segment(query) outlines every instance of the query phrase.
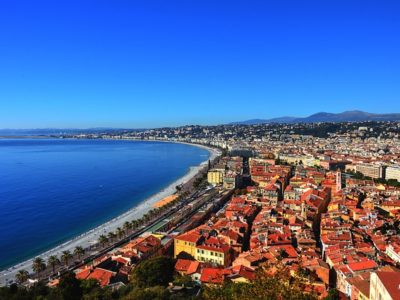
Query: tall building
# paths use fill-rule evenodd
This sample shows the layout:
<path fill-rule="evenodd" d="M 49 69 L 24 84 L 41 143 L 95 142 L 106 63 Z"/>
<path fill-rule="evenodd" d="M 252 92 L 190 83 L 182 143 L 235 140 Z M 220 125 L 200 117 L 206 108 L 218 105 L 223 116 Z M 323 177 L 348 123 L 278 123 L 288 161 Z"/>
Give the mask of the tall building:
<path fill-rule="evenodd" d="M 393 179 L 398 180 L 396 181 L 400 182 L 400 166 L 389 166 L 386 168 L 385 177 L 386 180 Z"/>
<path fill-rule="evenodd" d="M 356 171 L 361 173 L 365 176 L 373 178 L 373 179 L 384 178 L 384 169 L 381 165 L 367 164 L 359 164 L 357 165 L 356 166 Z"/>
<path fill-rule="evenodd" d="M 207 175 L 207 179 L 209 183 L 215 185 L 219 185 L 223 183 L 224 171 L 219 169 L 213 169 L 209 171 Z"/>
<path fill-rule="evenodd" d="M 340 191 L 342 188 L 342 175 L 341 171 L 337 171 L 336 174 L 336 191 Z"/>

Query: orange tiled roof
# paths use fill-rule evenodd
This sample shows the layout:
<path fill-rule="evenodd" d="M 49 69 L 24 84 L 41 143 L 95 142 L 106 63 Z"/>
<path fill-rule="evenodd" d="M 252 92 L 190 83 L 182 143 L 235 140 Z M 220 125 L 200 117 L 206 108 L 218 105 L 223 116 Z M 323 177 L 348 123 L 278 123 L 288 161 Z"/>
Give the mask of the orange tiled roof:
<path fill-rule="evenodd" d="M 103 269 L 99 268 L 96 268 L 88 277 L 87 279 L 93 279 L 98 280 L 101 286 L 105 286 L 109 284 L 111 279 L 115 274 L 115 273 L 108 270 Z"/>

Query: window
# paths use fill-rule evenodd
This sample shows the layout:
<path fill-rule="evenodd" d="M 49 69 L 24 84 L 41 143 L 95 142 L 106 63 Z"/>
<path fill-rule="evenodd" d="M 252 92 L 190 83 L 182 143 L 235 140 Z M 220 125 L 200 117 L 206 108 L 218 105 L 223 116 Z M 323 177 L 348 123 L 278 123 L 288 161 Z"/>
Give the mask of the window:
<path fill-rule="evenodd" d="M 214 254 L 215 253 L 211 251 L 210 253 L 212 257 Z"/>

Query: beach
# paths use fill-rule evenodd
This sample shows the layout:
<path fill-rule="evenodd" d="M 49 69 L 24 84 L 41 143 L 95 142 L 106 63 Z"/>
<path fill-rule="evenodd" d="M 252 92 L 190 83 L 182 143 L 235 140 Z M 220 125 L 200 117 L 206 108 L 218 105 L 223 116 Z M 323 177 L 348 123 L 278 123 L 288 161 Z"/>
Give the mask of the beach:
<path fill-rule="evenodd" d="M 190 167 L 189 171 L 182 177 L 168 185 L 167 187 L 143 201 L 131 209 L 117 217 L 72 239 L 45 252 L 39 255 L 37 255 L 46 261 L 49 256 L 53 255 L 60 256 L 62 252 L 68 250 L 72 252 L 76 246 L 80 246 L 86 248 L 96 243 L 100 235 L 113 231 L 114 232 L 118 227 L 122 227 L 125 222 L 141 218 L 145 214 L 152 209 L 154 204 L 176 192 L 176 186 L 186 183 L 188 181 L 196 175 L 202 167 L 208 163 L 208 159 L 212 160 L 220 154 L 218 150 L 201 145 L 191 144 L 190 145 L 207 149 L 210 153 L 210 157 L 197 166 Z M 26 270 L 32 273 L 32 263 L 34 258 L 32 258 L 0 272 L 0 285 L 6 285 L 10 280 L 14 280 L 15 274 L 20 270 Z"/>

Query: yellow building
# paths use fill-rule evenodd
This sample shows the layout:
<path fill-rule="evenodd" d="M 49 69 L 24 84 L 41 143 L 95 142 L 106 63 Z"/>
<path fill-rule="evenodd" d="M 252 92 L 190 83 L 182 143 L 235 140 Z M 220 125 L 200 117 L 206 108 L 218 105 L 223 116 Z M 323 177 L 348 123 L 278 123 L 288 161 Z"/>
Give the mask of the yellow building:
<path fill-rule="evenodd" d="M 223 183 L 223 180 L 224 174 L 223 170 L 215 169 L 211 170 L 210 170 L 207 175 L 207 179 L 209 183 L 215 185 L 219 185 Z"/>
<path fill-rule="evenodd" d="M 174 256 L 175 258 L 182 252 L 189 254 L 193 257 L 197 256 L 196 255 L 196 246 L 199 241 L 201 237 L 200 235 L 193 233 L 189 232 L 181 235 L 174 238 Z"/>
<path fill-rule="evenodd" d="M 207 245 L 198 245 L 196 248 L 195 259 L 198 261 L 203 262 L 207 262 L 217 264 L 223 266 L 228 266 L 230 262 L 229 251 L 229 246 L 225 245 L 224 245 L 220 247 L 215 247 Z"/>

